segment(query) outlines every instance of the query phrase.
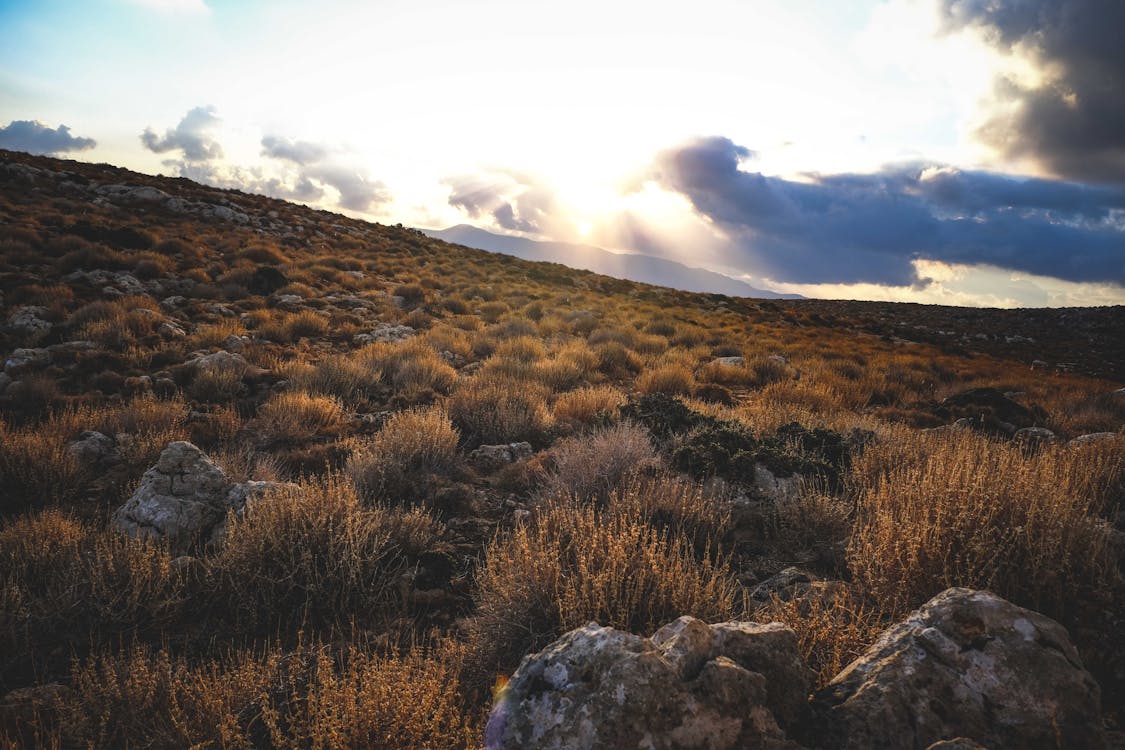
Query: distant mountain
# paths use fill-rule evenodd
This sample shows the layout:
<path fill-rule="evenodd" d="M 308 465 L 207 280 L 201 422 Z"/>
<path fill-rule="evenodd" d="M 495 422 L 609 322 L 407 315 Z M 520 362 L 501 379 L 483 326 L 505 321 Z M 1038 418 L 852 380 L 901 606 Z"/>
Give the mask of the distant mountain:
<path fill-rule="evenodd" d="M 597 247 L 570 243 L 532 240 L 520 237 L 495 234 L 469 225 L 462 224 L 440 230 L 422 230 L 427 236 L 468 247 L 506 254 L 530 261 L 548 261 L 613 277 L 693 292 L 714 293 L 737 297 L 780 299 L 802 299 L 800 295 L 780 293 L 756 288 L 746 283 L 722 274 L 647 255 L 614 253 Z"/>

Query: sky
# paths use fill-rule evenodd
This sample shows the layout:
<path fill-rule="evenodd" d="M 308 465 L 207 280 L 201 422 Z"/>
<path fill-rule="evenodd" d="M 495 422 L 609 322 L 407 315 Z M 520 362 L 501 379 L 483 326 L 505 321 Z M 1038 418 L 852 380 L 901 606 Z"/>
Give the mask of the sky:
<path fill-rule="evenodd" d="M 0 147 L 117 165 L 285 198 L 375 221 L 433 228 L 466 222 L 496 232 L 651 254 L 726 273 L 758 286 L 810 296 L 995 306 L 1125 304 L 1125 5 L 1119 0 L 696 0 L 692 3 L 400 0 L 293 2 L 285 0 L 0 0 Z"/>

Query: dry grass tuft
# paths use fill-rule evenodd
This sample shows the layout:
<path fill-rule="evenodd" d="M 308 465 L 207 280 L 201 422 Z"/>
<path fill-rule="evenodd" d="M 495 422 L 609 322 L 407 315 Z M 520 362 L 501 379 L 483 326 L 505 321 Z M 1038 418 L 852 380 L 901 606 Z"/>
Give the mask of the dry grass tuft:
<path fill-rule="evenodd" d="M 259 409 L 253 424 L 266 444 L 303 444 L 319 437 L 328 437 L 337 435 L 345 424 L 346 416 L 339 401 L 332 397 L 312 395 L 304 391 L 292 390 L 278 393 L 270 397 Z"/>
<path fill-rule="evenodd" d="M 622 423 L 596 431 L 592 434 L 559 440 L 551 449 L 554 468 L 544 481 L 543 492 L 548 495 L 572 496 L 585 500 L 597 498 L 604 501 L 610 493 L 644 473 L 655 471 L 660 464 L 647 430 L 631 423 Z"/>
<path fill-rule="evenodd" d="M 552 424 L 551 416 L 546 407 L 547 393 L 545 388 L 529 383 L 502 378 L 492 378 L 481 375 L 461 385 L 447 401 L 448 413 L 453 422 L 460 430 L 469 444 L 527 441 L 537 444 L 544 440 Z"/>
<path fill-rule="evenodd" d="M 489 545 L 478 579 L 477 612 L 467 625 L 470 654 L 476 668 L 486 675 L 512 671 L 524 654 L 539 649 L 567 631 L 591 621 L 638 633 L 648 633 L 685 613 L 712 622 L 740 617 L 743 605 L 739 586 L 724 563 L 698 559 L 686 540 L 666 538 L 638 513 L 603 511 L 555 502 L 540 510 L 533 520 Z"/>
<path fill-rule="evenodd" d="M 405 410 L 394 414 L 377 434 L 361 444 L 349 458 L 345 471 L 361 496 L 369 500 L 384 499 L 394 502 L 408 502 L 417 499 L 428 475 L 448 471 L 457 461 L 457 448 L 460 436 L 441 407 Z"/>
<path fill-rule="evenodd" d="M 1086 451 L 1052 448 L 1028 456 L 1016 445 L 994 442 L 967 432 L 929 434 L 902 431 L 868 449 L 853 468 L 858 516 L 848 552 L 848 563 L 857 581 L 893 611 L 907 611 L 948 586 L 984 587 L 1023 605 L 1047 613 L 1063 611 L 1079 589 L 1115 578 L 1106 525 L 1094 516 L 1125 473 L 1125 453 L 1113 445 Z"/>

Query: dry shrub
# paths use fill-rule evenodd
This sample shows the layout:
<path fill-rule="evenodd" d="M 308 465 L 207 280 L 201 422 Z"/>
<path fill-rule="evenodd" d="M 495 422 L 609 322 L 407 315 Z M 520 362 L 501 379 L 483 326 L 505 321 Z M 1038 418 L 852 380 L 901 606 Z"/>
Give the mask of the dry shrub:
<path fill-rule="evenodd" d="M 562 347 L 548 360 L 539 362 L 536 368 L 537 379 L 554 391 L 562 391 L 575 388 L 588 378 L 591 373 L 595 371 L 598 361 L 596 356 L 583 341 L 572 341 Z"/>
<path fill-rule="evenodd" d="M 75 426 L 74 411 L 49 416 L 43 423 L 17 426 L 10 426 L 0 418 L 0 475 L 4 488 L 0 496 L 0 515 L 7 516 L 32 506 L 62 504 L 73 498 L 82 483 L 88 476 L 88 467 L 83 467 L 67 449 L 67 439 L 73 435 Z"/>
<path fill-rule="evenodd" d="M 1117 576 L 1109 550 L 1107 528 L 1094 516 L 1125 472 L 1125 454 L 1118 444 L 1085 451 L 1051 448 L 1028 456 L 1016 445 L 994 442 L 967 432 L 923 434 L 903 430 L 867 449 L 852 469 L 858 515 L 848 552 L 849 565 L 855 576 L 876 598 L 901 611 L 916 606 L 948 586 L 987 588 L 1020 604 L 1049 613 L 1062 611 L 1080 589 L 1105 586 Z"/>
<path fill-rule="evenodd" d="M 245 325 L 238 318 L 222 318 L 214 323 L 198 325 L 185 340 L 184 348 L 190 351 L 205 349 L 209 350 L 221 348 L 230 336 L 243 336 L 246 332 Z"/>
<path fill-rule="evenodd" d="M 732 502 L 728 493 L 705 491 L 703 485 L 672 476 L 657 475 L 653 477 L 637 477 L 623 484 L 608 497 L 607 505 L 617 513 L 635 513 L 651 526 L 671 538 L 678 538 L 689 542 L 698 555 L 717 553 L 725 536 L 732 528 Z"/>
<path fill-rule="evenodd" d="M 240 251 L 237 255 L 238 259 L 248 260 L 256 264 L 277 265 L 286 264 L 289 260 L 280 250 L 272 246 L 257 244 L 259 245 L 252 245 Z"/>
<path fill-rule="evenodd" d="M 846 542 L 851 530 L 852 505 L 849 501 L 825 492 L 813 490 L 801 492 L 777 502 L 774 507 L 772 535 L 778 548 L 791 553 L 797 550 L 830 548 Z"/>
<path fill-rule="evenodd" d="M 201 368 L 197 370 L 187 391 L 191 397 L 201 402 L 212 403 L 226 403 L 234 400 L 242 395 L 246 390 L 242 381 L 243 373 L 233 368 L 217 368 Z"/>
<path fill-rule="evenodd" d="M 561 394 L 557 397 L 552 408 L 553 416 L 558 422 L 575 426 L 590 425 L 617 414 L 617 407 L 626 402 L 626 397 L 622 391 L 612 386 L 591 386 Z"/>
<path fill-rule="evenodd" d="M 567 631 L 591 621 L 636 633 L 649 633 L 681 615 L 692 615 L 712 623 L 736 618 L 744 612 L 740 589 L 724 561 L 699 560 L 685 539 L 667 538 L 635 512 L 602 511 L 554 502 L 539 511 L 530 522 L 488 545 L 478 579 L 477 613 L 467 622 L 468 643 L 477 680 L 489 680 L 497 671 L 510 673 L 524 654 L 538 650 Z"/>
<path fill-rule="evenodd" d="M 612 376 L 622 376 L 639 372 L 642 368 L 643 364 L 639 356 L 627 347 L 616 341 L 609 341 L 594 346 L 594 352 L 598 360 L 597 369 L 604 374 Z"/>
<path fill-rule="evenodd" d="M 641 373 L 636 380 L 636 389 L 642 393 L 662 393 L 672 395 L 689 395 L 695 387 L 695 378 L 690 368 L 682 364 L 676 363 L 668 363 L 652 368 Z"/>
<path fill-rule="evenodd" d="M 253 424 L 267 444 L 297 444 L 306 443 L 316 438 L 337 435 L 345 424 L 346 415 L 338 399 L 332 397 L 313 395 L 297 389 L 273 394 L 259 409 Z"/>
<path fill-rule="evenodd" d="M 852 588 L 840 582 L 816 583 L 807 594 L 784 601 L 776 597 L 755 613 L 755 619 L 762 623 L 781 622 L 795 630 L 799 649 L 805 661 L 817 674 L 817 689 L 826 684 L 846 666 L 861 655 L 877 638 L 887 623 L 878 610 L 853 592 Z"/>
<path fill-rule="evenodd" d="M 593 498 L 606 499 L 610 493 L 643 473 L 654 470 L 660 463 L 646 429 L 631 423 L 621 423 L 597 431 L 592 434 L 559 440 L 551 449 L 554 468 L 544 482 L 543 491 L 549 495 L 570 495 L 584 500 Z"/>
<path fill-rule="evenodd" d="M 142 628 L 155 629 L 178 618 L 185 594 L 183 578 L 174 568 L 168 551 L 162 546 L 139 542 L 110 529 L 96 530 L 58 511 L 50 510 L 17 518 L 0 529 L 0 649 L 0 684 L 26 676 L 37 660 L 67 661 L 72 649 L 81 650 L 98 641 Z M 38 663 L 38 667 L 63 665 Z"/>
<path fill-rule="evenodd" d="M 519 336 L 500 341 L 492 355 L 500 359 L 512 360 L 524 363 L 533 363 L 543 359 L 546 355 L 546 349 L 539 340 L 530 336 Z"/>
<path fill-rule="evenodd" d="M 314 338 L 324 337 L 329 331 L 329 322 L 326 317 L 313 310 L 302 310 L 286 317 L 282 326 L 283 342 L 294 342 L 303 337 Z"/>
<path fill-rule="evenodd" d="M 349 459 L 345 471 L 360 494 L 366 499 L 415 500 L 428 475 L 446 471 L 454 465 L 457 459 L 457 448 L 460 436 L 441 407 L 432 407 L 398 412 L 391 417 L 379 432 L 360 445 Z"/>
<path fill-rule="evenodd" d="M 272 649 L 260 654 L 245 649 L 223 659 L 198 663 L 140 646 L 116 652 L 105 652 L 76 665 L 72 681 L 75 692 L 63 708 L 67 721 L 35 728 L 47 744 L 100 748 L 141 747 L 167 749 L 191 747 L 251 748 L 401 748 L 473 748 L 476 729 L 459 701 L 460 653 L 450 648 L 429 654 L 418 648 L 399 654 L 376 655 L 353 646 L 335 655 L 325 646 L 303 645 L 293 653 Z"/>
<path fill-rule="evenodd" d="M 281 489 L 255 502 L 241 517 L 232 519 L 228 538 L 221 551 L 206 561 L 208 578 L 222 594 L 217 600 L 219 617 L 234 617 L 236 629 L 261 629 L 266 633 L 285 626 L 336 628 L 342 633 L 352 624 L 377 632 L 402 612 L 403 606 L 397 581 L 410 565 L 410 557 L 424 551 L 437 539 L 441 529 L 426 513 L 364 505 L 349 484 L 332 477 L 322 481 L 303 485 L 300 490 Z"/>
<path fill-rule="evenodd" d="M 457 373 L 435 350 L 420 341 L 411 340 L 403 343 L 380 342 L 368 345 L 357 351 L 353 357 L 367 370 L 381 373 L 382 381 L 401 391 L 417 391 L 427 389 L 447 394 L 457 381 Z"/>
<path fill-rule="evenodd" d="M 372 367 L 356 358 L 345 355 L 332 355 L 314 366 L 290 367 L 291 372 L 289 378 L 296 386 L 311 393 L 338 398 L 346 405 L 365 406 L 378 399 L 383 393 L 383 371 Z"/>
<path fill-rule="evenodd" d="M 521 382 L 500 378 L 486 378 L 479 376 L 460 386 L 447 401 L 449 416 L 470 444 L 528 441 L 541 444 L 551 426 L 551 418 L 546 406 L 547 390 L 533 383 Z"/>

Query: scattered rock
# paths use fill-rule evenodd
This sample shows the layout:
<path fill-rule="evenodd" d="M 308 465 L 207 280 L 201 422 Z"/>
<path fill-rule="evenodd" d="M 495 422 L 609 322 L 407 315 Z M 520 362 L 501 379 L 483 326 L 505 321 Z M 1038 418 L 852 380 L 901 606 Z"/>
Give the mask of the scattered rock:
<path fill-rule="evenodd" d="M 23 306 L 16 309 L 9 317 L 4 327 L 5 332 L 22 343 L 33 346 L 48 336 L 52 328 L 51 322 L 47 319 L 48 311 L 45 307 L 37 306 Z"/>
<path fill-rule="evenodd" d="M 416 334 L 416 330 L 410 326 L 402 325 L 392 325 L 381 321 L 370 333 L 362 333 L 354 335 L 354 341 L 359 344 L 366 344 L 378 342 L 387 342 L 396 343 L 407 340 Z"/>
<path fill-rule="evenodd" d="M 970 389 L 950 396 L 942 401 L 934 410 L 934 414 L 944 419 L 955 420 L 967 419 L 969 426 L 978 431 L 1010 437 L 1020 428 L 1035 426 L 1045 420 L 1046 416 L 1040 408 L 1029 409 L 1007 397 L 999 389 L 983 387 Z"/>
<path fill-rule="evenodd" d="M 247 372 L 250 366 L 246 359 L 240 354 L 223 351 L 219 351 L 200 356 L 193 361 L 196 372 L 223 373 L 231 372 L 236 373 L 240 377 Z"/>
<path fill-rule="evenodd" d="M 67 446 L 67 452 L 86 467 L 92 467 L 103 466 L 115 456 L 116 450 L 116 443 L 113 438 L 98 431 L 83 431 L 78 438 Z"/>
<path fill-rule="evenodd" d="M 10 376 L 16 377 L 31 371 L 43 368 L 50 364 L 51 359 L 50 352 L 45 348 L 20 348 L 13 351 L 4 363 L 4 372 Z"/>
<path fill-rule="evenodd" d="M 529 459 L 533 454 L 532 446 L 527 442 L 517 442 L 508 444 L 490 445 L 483 445 L 471 452 L 469 456 L 470 463 L 479 471 L 486 473 L 490 473 L 499 469 L 506 465 L 519 461 Z"/>
<path fill-rule="evenodd" d="M 784 727 L 801 717 L 812 676 L 799 657 L 795 633 L 784 625 L 734 622 L 711 625 L 690 617 L 683 617 L 657 631 L 651 639 L 593 624 L 571 631 L 539 653 L 526 657 L 494 705 L 485 732 L 486 747 L 499 749 L 512 748 L 762 748 L 798 750 L 800 746 L 786 738 Z"/>
<path fill-rule="evenodd" d="M 1116 440 L 1122 436 L 1117 433 L 1111 432 L 1099 432 L 1097 433 L 1091 433 L 1079 436 L 1074 438 L 1067 443 L 1067 447 L 1078 447 Z"/>
<path fill-rule="evenodd" d="M 988 592 L 953 587 L 935 597 L 901 623 L 887 630 L 867 652 L 844 670 L 815 696 L 829 732 L 841 749 L 882 747 L 923 748 L 947 738 L 967 738 L 991 748 L 1102 748 L 1106 744 L 1100 720 L 1100 688 L 1084 667 L 1064 628 L 1048 617 L 1016 606 Z"/>
<path fill-rule="evenodd" d="M 139 486 L 130 499 L 113 514 L 112 522 L 115 527 L 135 538 L 165 540 L 176 552 L 185 552 L 201 541 L 217 543 L 224 533 L 229 512 L 241 513 L 248 504 L 273 488 L 295 489 L 295 485 L 267 482 L 233 483 L 225 473 L 194 445 L 183 440 L 168 445 L 161 454 L 156 464 L 144 473 Z"/>
<path fill-rule="evenodd" d="M 1059 442 L 1055 432 L 1048 429 L 1040 427 L 1028 427 L 1016 430 L 1012 437 L 1014 441 L 1028 448 L 1033 449 Z"/>
<path fill-rule="evenodd" d="M 728 356 L 724 357 L 719 357 L 713 360 L 713 363 L 726 366 L 739 367 L 743 366 L 745 362 L 744 358 L 740 356 Z"/>

